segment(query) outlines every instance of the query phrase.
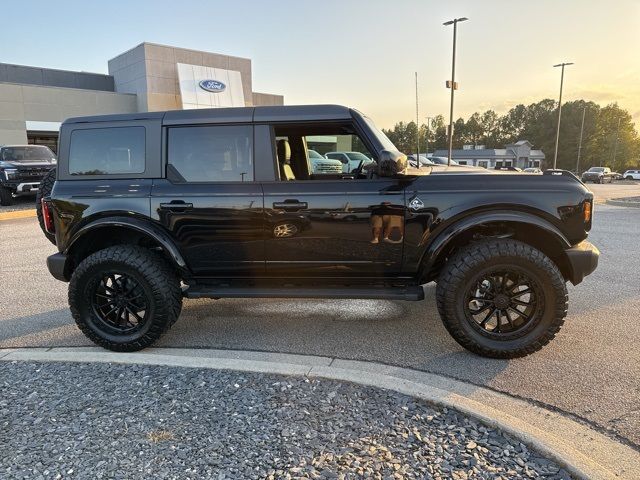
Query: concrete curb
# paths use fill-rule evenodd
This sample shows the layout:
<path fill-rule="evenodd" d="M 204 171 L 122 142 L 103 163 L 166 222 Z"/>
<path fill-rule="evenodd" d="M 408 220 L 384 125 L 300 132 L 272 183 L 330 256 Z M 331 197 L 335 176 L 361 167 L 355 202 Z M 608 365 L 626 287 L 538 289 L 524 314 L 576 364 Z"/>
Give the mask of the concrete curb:
<path fill-rule="evenodd" d="M 606 199 L 606 204 L 615 206 L 619 206 L 635 208 L 640 208 L 640 202 L 633 201 L 633 202 L 621 200 L 622 199 Z"/>
<path fill-rule="evenodd" d="M 553 459 L 576 477 L 588 479 L 635 479 L 640 469 L 640 453 L 586 426 L 557 413 L 501 393 L 438 375 L 414 370 L 366 362 L 333 359 L 325 357 L 242 351 L 155 348 L 136 353 L 114 353 L 95 347 L 58 347 L 43 348 L 0 349 L 0 361 L 83 362 L 160 365 L 177 367 L 218 369 L 314 377 L 343 381 L 392 390 L 460 411 L 489 425 L 505 431 L 549 458 Z"/>
<path fill-rule="evenodd" d="M 27 210 L 20 210 L 5 212 L 0 212 L 0 221 L 7 220 L 17 219 L 22 218 L 36 217 L 36 209 L 29 209 Z"/>

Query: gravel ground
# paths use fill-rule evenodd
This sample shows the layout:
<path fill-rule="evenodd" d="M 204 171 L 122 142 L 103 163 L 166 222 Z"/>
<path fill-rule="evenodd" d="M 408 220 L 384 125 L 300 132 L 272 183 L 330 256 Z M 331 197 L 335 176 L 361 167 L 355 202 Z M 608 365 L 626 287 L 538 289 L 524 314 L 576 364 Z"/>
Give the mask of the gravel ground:
<path fill-rule="evenodd" d="M 25 478 L 235 478 L 373 478 L 377 479 L 444 478 L 570 478 L 566 471 L 529 450 L 523 444 L 449 409 L 440 409 L 402 394 L 340 382 L 260 374 L 149 366 L 8 362 L 0 364 L 0 477 L 4 479 Z"/>

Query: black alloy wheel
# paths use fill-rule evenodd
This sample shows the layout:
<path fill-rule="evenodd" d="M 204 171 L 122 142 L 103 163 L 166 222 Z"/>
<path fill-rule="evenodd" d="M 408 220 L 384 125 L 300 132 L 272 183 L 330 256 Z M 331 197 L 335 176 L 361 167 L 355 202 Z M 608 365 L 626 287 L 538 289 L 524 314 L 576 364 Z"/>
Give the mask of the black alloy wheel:
<path fill-rule="evenodd" d="M 146 294 L 142 286 L 133 277 L 114 271 L 103 275 L 102 279 L 95 285 L 92 305 L 94 313 L 103 324 L 105 328 L 114 330 L 119 333 L 131 333 L 142 328 L 149 317 L 149 306 Z"/>
<path fill-rule="evenodd" d="M 485 336 L 500 338 L 515 337 L 528 331 L 539 317 L 544 303 L 543 293 L 538 284 L 524 273 L 513 268 L 508 269 L 491 269 L 480 274 L 471 282 L 471 286 L 466 293 L 466 317 L 472 326 Z"/>

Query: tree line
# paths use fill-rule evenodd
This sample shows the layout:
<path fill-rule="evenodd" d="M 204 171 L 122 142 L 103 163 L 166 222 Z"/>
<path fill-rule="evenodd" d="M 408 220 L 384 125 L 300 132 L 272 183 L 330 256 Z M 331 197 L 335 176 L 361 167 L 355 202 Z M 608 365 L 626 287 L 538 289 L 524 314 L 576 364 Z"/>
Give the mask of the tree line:
<path fill-rule="evenodd" d="M 557 166 L 562 169 L 576 170 L 583 111 L 584 125 L 579 171 L 583 171 L 592 166 L 608 166 L 617 172 L 630 168 L 640 168 L 640 139 L 631 115 L 615 103 L 602 107 L 592 101 L 579 100 L 563 103 Z M 526 106 L 520 103 L 501 116 L 492 110 L 472 114 L 466 121 L 461 117 L 454 122 L 453 148 L 458 149 L 466 145 L 483 145 L 487 148 L 503 148 L 507 144 L 520 140 L 529 140 L 536 149 L 541 149 L 546 155 L 546 168 L 552 167 L 557 127 L 557 102 L 551 99 L 546 99 Z M 420 124 L 419 137 L 421 152 L 448 148 L 447 128 L 443 115 L 437 115 L 427 123 Z M 393 129 L 383 131 L 400 150 L 406 153 L 414 153 L 416 149 L 416 122 L 398 122 Z"/>

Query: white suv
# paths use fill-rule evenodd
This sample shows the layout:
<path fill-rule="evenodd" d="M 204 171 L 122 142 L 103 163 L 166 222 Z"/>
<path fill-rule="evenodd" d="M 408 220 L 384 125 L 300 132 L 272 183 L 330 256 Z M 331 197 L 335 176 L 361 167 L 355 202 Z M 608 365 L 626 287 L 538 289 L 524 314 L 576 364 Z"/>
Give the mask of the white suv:
<path fill-rule="evenodd" d="M 636 180 L 640 180 L 640 170 L 628 170 L 624 172 L 623 177 L 624 179 L 629 180 L 635 179 Z"/>

